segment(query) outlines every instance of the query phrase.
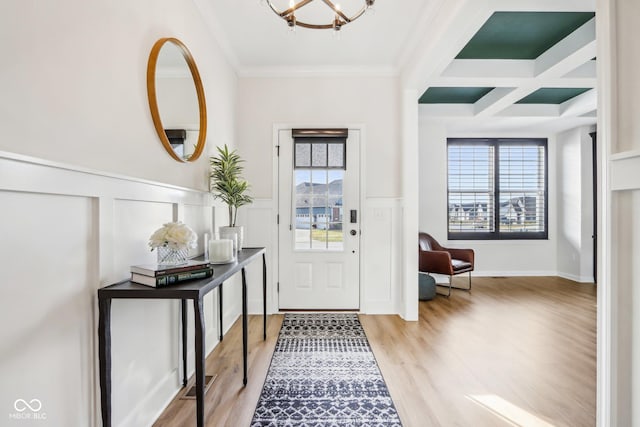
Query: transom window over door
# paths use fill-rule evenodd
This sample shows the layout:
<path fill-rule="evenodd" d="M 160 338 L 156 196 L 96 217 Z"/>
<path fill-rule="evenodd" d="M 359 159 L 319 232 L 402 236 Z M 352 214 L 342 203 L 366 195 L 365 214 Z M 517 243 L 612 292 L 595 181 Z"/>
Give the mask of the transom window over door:
<path fill-rule="evenodd" d="M 294 177 L 295 181 L 293 198 L 295 215 L 295 249 L 343 250 L 343 221 L 344 217 L 343 200 L 343 184 L 346 165 L 346 138 L 296 137 L 294 141 Z"/>
<path fill-rule="evenodd" d="M 448 139 L 448 238 L 452 240 L 459 239 L 544 239 L 548 238 L 547 139 Z"/>

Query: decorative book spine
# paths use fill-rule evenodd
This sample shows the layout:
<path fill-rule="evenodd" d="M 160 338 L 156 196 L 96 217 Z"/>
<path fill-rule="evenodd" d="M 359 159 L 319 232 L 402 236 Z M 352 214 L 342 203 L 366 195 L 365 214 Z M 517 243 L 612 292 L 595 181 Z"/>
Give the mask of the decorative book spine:
<path fill-rule="evenodd" d="M 131 281 L 134 282 L 150 286 L 158 287 L 162 287 L 186 281 L 211 277 L 213 274 L 213 269 L 209 266 L 208 268 L 165 275 L 154 277 L 147 276 L 135 273 L 132 273 Z"/>
<path fill-rule="evenodd" d="M 183 266 L 178 266 L 171 268 L 164 268 L 156 270 L 142 266 L 131 266 L 131 273 L 134 273 L 152 277 L 156 277 L 165 275 L 172 274 L 180 273 L 188 271 L 201 270 L 209 266 L 209 262 Z"/>

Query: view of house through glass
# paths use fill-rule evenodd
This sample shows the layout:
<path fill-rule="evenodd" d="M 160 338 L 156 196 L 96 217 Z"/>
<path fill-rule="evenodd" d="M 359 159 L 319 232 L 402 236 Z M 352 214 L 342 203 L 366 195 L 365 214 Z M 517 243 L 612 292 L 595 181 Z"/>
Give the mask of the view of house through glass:
<path fill-rule="evenodd" d="M 547 239 L 547 185 L 546 140 L 538 139 L 448 139 L 448 239 Z"/>
<path fill-rule="evenodd" d="M 313 138 L 311 142 L 309 139 L 296 139 L 294 147 L 294 196 L 292 200 L 294 204 L 295 216 L 295 249 L 343 250 L 343 187 L 344 171 L 346 166 L 344 141 L 335 142 L 335 138 Z"/>

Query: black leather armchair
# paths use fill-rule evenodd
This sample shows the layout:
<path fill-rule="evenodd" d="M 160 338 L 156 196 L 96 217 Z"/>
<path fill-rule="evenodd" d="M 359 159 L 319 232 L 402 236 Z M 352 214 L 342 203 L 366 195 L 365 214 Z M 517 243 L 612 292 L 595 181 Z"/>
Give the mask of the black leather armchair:
<path fill-rule="evenodd" d="M 471 290 L 471 272 L 474 268 L 474 253 L 473 249 L 446 248 L 441 246 L 429 233 L 419 232 L 419 273 L 428 273 L 441 274 L 449 276 L 448 292 L 447 297 L 451 295 L 452 279 L 454 275 L 469 272 L 469 286 L 467 290 Z"/>

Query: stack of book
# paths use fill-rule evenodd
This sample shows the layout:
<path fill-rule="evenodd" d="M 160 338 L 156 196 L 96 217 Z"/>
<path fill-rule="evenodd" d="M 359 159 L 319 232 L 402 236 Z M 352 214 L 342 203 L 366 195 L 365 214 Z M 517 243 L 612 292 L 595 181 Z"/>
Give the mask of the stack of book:
<path fill-rule="evenodd" d="M 200 261 L 190 260 L 185 264 L 171 266 L 154 264 L 131 266 L 131 282 L 133 282 L 154 287 L 162 287 L 183 282 L 190 280 L 211 277 L 213 274 L 213 269 L 210 265 L 209 261 Z"/>

